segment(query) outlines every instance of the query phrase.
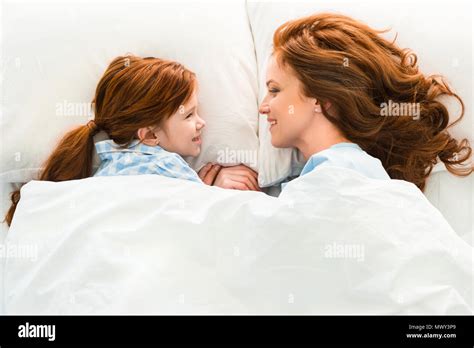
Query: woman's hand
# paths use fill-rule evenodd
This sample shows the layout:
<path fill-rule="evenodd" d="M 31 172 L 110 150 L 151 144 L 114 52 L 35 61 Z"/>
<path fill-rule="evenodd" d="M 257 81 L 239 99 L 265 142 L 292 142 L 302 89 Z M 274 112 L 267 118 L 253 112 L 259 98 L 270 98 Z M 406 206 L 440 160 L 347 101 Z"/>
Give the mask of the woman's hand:
<path fill-rule="evenodd" d="M 258 174 L 247 166 L 243 165 L 238 165 L 230 167 L 222 167 L 218 164 L 213 165 L 209 163 L 199 171 L 199 175 L 204 183 L 228 189 L 261 191 L 258 185 Z"/>

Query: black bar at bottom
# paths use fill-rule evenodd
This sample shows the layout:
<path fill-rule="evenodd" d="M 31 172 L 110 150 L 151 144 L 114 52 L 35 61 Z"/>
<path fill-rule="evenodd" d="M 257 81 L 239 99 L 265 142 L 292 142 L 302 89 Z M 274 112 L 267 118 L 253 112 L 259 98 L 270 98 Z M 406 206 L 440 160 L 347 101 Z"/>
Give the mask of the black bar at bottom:
<path fill-rule="evenodd" d="M 136 346 L 142 344 L 282 344 L 293 346 L 297 344 L 356 345 L 376 344 L 426 346 L 474 347 L 473 316 L 0 316 L 0 347 L 5 348 L 13 346 L 23 346 L 39 343 L 48 345 L 69 344 L 123 344 Z"/>

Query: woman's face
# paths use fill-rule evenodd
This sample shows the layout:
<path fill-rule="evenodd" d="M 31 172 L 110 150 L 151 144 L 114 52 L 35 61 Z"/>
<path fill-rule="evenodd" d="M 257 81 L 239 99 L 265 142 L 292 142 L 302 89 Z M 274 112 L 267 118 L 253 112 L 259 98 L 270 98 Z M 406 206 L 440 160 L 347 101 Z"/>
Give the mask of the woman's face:
<path fill-rule="evenodd" d="M 263 100 L 259 109 L 260 113 L 266 116 L 270 124 L 271 140 L 272 145 L 279 148 L 298 147 L 306 130 L 313 126 L 315 119 L 315 108 L 319 107 L 315 98 L 308 98 L 303 95 L 301 83 L 288 67 L 283 66 L 272 56 L 269 61 L 266 78 L 267 94 Z"/>

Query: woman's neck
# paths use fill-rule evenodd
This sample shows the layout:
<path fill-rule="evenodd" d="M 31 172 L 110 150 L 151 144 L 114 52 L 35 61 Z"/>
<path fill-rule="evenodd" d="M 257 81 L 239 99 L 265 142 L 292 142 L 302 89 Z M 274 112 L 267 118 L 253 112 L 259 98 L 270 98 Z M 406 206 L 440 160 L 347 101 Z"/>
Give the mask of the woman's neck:
<path fill-rule="evenodd" d="M 336 144 L 343 143 L 352 143 L 347 139 L 341 135 L 339 136 L 327 137 L 322 137 L 316 140 L 311 138 L 312 141 L 306 141 L 302 140 L 301 143 L 296 146 L 303 155 L 307 161 L 311 156 L 332 146 Z"/>

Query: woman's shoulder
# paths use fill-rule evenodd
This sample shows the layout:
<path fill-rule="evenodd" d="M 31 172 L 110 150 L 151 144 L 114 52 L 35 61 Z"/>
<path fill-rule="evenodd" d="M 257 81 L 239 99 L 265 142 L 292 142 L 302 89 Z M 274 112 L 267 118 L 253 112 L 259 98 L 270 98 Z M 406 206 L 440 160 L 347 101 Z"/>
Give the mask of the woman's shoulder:
<path fill-rule="evenodd" d="M 366 152 L 358 145 L 354 143 L 340 143 L 334 145 L 311 156 L 303 169 L 301 175 L 303 175 L 311 171 L 319 165 L 326 165 L 350 169 L 357 171 L 369 177 L 380 179 L 390 179 L 380 160 L 370 155 Z"/>

